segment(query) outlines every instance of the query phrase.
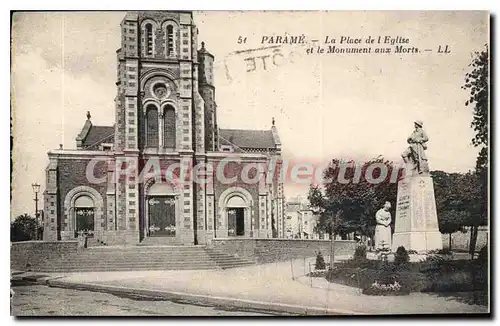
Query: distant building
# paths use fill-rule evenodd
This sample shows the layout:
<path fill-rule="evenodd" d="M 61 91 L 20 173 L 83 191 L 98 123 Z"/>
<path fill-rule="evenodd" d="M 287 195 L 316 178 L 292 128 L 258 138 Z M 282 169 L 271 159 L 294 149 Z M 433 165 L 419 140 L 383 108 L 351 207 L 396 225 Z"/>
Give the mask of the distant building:
<path fill-rule="evenodd" d="M 285 218 L 285 238 L 300 239 L 329 239 L 329 235 L 317 232 L 315 228 L 319 221 L 319 216 L 315 215 L 308 205 L 307 201 L 300 197 L 290 198 L 286 205 Z"/>
<path fill-rule="evenodd" d="M 300 237 L 300 230 L 299 226 L 300 222 L 300 211 L 301 207 L 300 203 L 294 202 L 288 202 L 286 205 L 285 217 L 284 238 L 294 239 Z"/>

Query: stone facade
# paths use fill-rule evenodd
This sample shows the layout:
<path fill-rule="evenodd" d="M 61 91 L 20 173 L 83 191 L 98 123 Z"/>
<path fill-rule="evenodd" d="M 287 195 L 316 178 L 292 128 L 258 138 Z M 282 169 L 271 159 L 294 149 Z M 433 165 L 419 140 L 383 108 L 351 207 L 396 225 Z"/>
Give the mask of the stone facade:
<path fill-rule="evenodd" d="M 281 162 L 281 144 L 274 121 L 270 130 L 248 130 L 220 129 L 217 124 L 217 109 L 213 79 L 214 56 L 207 51 L 203 42 L 198 50 L 197 30 L 190 12 L 135 12 L 126 14 L 121 24 L 122 44 L 117 53 L 117 94 L 115 100 L 115 126 L 93 126 L 89 112 L 81 133 L 76 137 L 76 150 L 62 149 L 50 151 L 44 200 L 45 225 L 44 240 L 71 240 L 77 236 L 77 231 L 92 233 L 97 242 L 108 244 L 133 244 L 150 241 L 156 234 L 155 243 L 174 244 L 209 244 L 213 239 L 234 236 L 227 216 L 236 212 L 239 237 L 273 237 L 279 234 L 283 219 L 283 185 L 279 178 Z M 222 166 L 225 178 L 233 178 L 231 182 L 223 182 L 215 174 L 204 183 L 184 176 L 204 164 L 217 168 Z M 167 214 L 169 219 L 165 237 L 158 237 L 158 231 L 151 221 L 164 218 Z M 157 212 L 153 206 L 160 198 L 165 204 L 164 209 Z M 256 165 L 265 166 L 263 170 L 248 168 Z"/>

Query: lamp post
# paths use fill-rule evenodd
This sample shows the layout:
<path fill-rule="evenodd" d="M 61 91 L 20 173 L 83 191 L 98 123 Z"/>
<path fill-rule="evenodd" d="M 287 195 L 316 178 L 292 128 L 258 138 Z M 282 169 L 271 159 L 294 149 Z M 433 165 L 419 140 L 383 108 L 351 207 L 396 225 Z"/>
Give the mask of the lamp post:
<path fill-rule="evenodd" d="M 40 185 L 37 183 L 33 183 L 32 186 L 33 190 L 35 194 L 35 199 L 34 197 L 35 205 L 35 209 L 36 227 L 35 240 L 38 240 L 38 231 L 39 227 L 38 214 L 39 216 L 38 209 L 38 203 L 39 199 L 38 198 L 38 194 L 40 190 Z"/>

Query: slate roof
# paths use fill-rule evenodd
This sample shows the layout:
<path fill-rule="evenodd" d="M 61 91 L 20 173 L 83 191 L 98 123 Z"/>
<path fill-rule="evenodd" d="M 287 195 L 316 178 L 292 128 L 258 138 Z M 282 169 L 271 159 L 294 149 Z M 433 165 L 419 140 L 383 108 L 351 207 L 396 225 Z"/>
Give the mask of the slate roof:
<path fill-rule="evenodd" d="M 96 126 L 92 125 L 87 135 L 83 141 L 82 144 L 83 147 L 93 147 L 97 146 L 102 143 L 114 143 L 114 136 L 115 128 L 112 126 Z"/>
<path fill-rule="evenodd" d="M 273 134 L 271 130 L 251 130 L 229 129 L 219 129 L 219 139 L 221 144 L 233 145 L 233 144 L 241 148 L 265 149 L 268 148 L 277 148 L 274 139 Z"/>
<path fill-rule="evenodd" d="M 271 130 L 252 130 L 230 129 L 219 129 L 219 139 L 221 144 L 231 145 L 235 145 L 240 148 L 245 149 L 259 149 L 276 148 L 275 141 Z M 114 134 L 115 130 L 114 126 L 98 126 L 92 125 L 85 138 L 82 142 L 82 148 L 96 148 L 102 143 L 114 143 Z"/>

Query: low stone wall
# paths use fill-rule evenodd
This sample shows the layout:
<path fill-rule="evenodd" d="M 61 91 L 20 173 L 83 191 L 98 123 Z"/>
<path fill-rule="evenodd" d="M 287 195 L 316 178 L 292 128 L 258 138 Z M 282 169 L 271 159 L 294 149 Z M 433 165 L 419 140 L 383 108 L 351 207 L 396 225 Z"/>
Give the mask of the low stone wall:
<path fill-rule="evenodd" d="M 20 242 L 15 242 L 11 243 L 11 250 L 10 255 L 11 265 L 11 269 L 23 270 L 27 270 L 28 263 L 30 265 L 29 269 L 33 271 L 37 271 L 39 267 L 43 264 L 43 262 L 61 258 L 62 257 L 73 255 L 77 253 L 79 245 L 78 246 L 78 241 L 24 241 Z"/>
<path fill-rule="evenodd" d="M 250 238 L 229 238 L 225 239 L 213 239 L 209 247 L 240 257 L 260 263 L 267 263 L 286 260 L 316 256 L 317 252 L 321 251 L 326 260 L 330 251 L 331 242 L 328 240 L 308 240 L 286 239 L 270 239 L 266 238 L 262 239 Z M 350 240 L 335 240 L 335 255 L 353 255 L 355 249 L 357 245 L 356 241 Z"/>

